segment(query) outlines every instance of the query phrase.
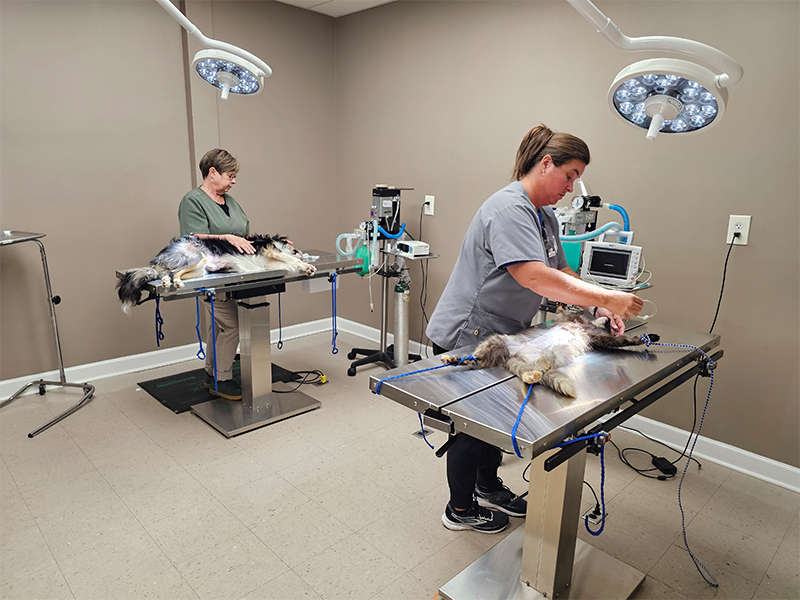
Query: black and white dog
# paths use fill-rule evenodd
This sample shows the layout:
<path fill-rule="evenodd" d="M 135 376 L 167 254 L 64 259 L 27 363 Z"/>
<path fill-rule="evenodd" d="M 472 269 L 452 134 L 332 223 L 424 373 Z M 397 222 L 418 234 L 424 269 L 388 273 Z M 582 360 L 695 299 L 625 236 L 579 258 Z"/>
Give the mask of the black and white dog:
<path fill-rule="evenodd" d="M 151 261 L 150 266 L 126 271 L 116 284 L 123 311 L 130 315 L 131 308 L 139 303 L 144 285 L 153 280 L 160 279 L 163 287 L 168 288 L 172 285 L 179 289 L 184 286 L 182 279 L 202 278 L 206 273 L 245 273 L 269 270 L 282 269 L 293 275 L 302 273 L 310 276 L 317 270 L 314 266 L 302 260 L 303 253 L 297 249 L 283 236 L 253 235 L 246 236 L 256 249 L 254 254 L 241 253 L 233 244 L 221 239 L 202 239 L 189 235 L 174 239 Z"/>

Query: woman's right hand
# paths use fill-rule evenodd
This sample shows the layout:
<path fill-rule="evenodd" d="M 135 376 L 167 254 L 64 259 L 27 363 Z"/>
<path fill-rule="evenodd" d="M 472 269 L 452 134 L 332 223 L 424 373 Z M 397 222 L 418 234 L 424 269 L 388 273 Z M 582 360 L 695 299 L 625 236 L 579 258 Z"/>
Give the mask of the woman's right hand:
<path fill-rule="evenodd" d="M 638 315 L 641 311 L 643 307 L 643 300 L 634 294 L 623 292 L 612 292 L 608 302 L 603 305 L 603 307 L 618 315 L 624 319 L 627 319 Z"/>
<path fill-rule="evenodd" d="M 231 244 L 238 249 L 240 253 L 249 254 L 255 254 L 255 249 L 252 243 L 248 240 L 242 237 L 237 236 L 232 234 L 225 234 L 220 237 Z"/>

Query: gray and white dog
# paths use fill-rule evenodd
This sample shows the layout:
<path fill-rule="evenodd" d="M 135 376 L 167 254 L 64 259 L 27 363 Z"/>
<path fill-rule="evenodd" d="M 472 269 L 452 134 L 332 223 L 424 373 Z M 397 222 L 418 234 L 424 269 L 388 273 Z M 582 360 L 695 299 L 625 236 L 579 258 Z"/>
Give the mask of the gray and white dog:
<path fill-rule="evenodd" d="M 244 273 L 280 269 L 293 275 L 300 274 L 312 275 L 316 270 L 315 266 L 302 260 L 303 253 L 292 245 L 285 236 L 253 235 L 246 236 L 256 249 L 254 254 L 242 253 L 230 243 L 221 239 L 203 239 L 189 235 L 174 239 L 151 261 L 150 266 L 126 271 L 117 283 L 117 291 L 125 313 L 130 314 L 131 308 L 140 302 L 143 288 L 150 281 L 160 279 L 163 287 L 168 288 L 172 285 L 179 289 L 184 286 L 182 279 L 200 278 L 207 273 Z"/>

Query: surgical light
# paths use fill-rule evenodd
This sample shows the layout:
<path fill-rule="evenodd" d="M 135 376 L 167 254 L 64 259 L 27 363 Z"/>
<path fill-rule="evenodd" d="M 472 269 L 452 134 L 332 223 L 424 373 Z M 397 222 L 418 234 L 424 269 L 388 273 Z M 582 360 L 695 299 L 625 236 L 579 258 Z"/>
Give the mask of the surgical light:
<path fill-rule="evenodd" d="M 622 69 L 608 90 L 608 103 L 614 113 L 625 122 L 647 130 L 646 140 L 655 140 L 659 132 L 669 134 L 690 134 L 712 127 L 720 121 L 724 113 L 728 98 L 727 87 L 738 82 L 743 76 L 743 68 L 729 56 L 710 46 L 687 39 L 662 36 L 631 38 L 622 34 L 618 27 L 588 0 L 567 0 L 575 9 L 596 26 L 598 31 L 606 40 L 628 52 L 651 51 L 663 51 L 699 60 L 721 71 L 719 75 L 704 66 L 685 60 L 670 58 L 657 58 L 640 61 Z"/>
<path fill-rule="evenodd" d="M 229 93 L 248 95 L 258 94 L 262 90 L 265 78 L 272 74 L 272 69 L 260 59 L 247 51 L 227 43 L 207 38 L 168 0 L 156 0 L 184 29 L 208 49 L 199 51 L 194 58 L 192 67 L 204 81 L 222 90 L 221 97 L 224 101 L 229 97 Z"/>

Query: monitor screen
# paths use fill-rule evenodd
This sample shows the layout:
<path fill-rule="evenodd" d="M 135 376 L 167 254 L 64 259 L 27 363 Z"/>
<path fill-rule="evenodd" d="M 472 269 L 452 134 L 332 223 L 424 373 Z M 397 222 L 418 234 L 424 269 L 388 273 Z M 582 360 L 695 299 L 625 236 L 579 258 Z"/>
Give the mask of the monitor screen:
<path fill-rule="evenodd" d="M 594 248 L 591 255 L 589 267 L 589 273 L 596 275 L 601 275 L 626 278 L 631 255 L 630 251 L 618 251 L 606 249 Z"/>

